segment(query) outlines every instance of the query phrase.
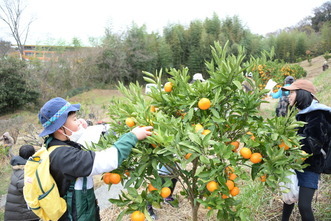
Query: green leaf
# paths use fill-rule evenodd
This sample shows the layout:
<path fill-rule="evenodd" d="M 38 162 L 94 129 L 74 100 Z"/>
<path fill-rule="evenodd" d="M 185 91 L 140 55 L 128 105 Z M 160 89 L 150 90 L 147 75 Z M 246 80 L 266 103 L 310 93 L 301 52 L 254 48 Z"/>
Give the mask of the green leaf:
<path fill-rule="evenodd" d="M 122 221 L 125 214 L 126 216 L 128 209 L 125 209 L 117 216 L 116 221 Z"/>
<path fill-rule="evenodd" d="M 203 164 L 209 165 L 210 163 L 208 158 L 203 155 L 202 154 L 199 158 Z"/>
<path fill-rule="evenodd" d="M 149 164 L 150 163 L 146 163 L 142 165 L 140 165 L 140 167 L 138 169 L 138 175 L 141 176 Z"/>
<path fill-rule="evenodd" d="M 253 180 L 254 180 L 256 176 L 260 170 L 261 166 L 261 163 L 256 163 L 258 164 L 254 164 L 252 165 L 251 176 Z"/>
<path fill-rule="evenodd" d="M 216 109 L 212 108 L 210 109 L 212 113 L 214 116 L 214 117 L 219 118 L 220 118 L 220 117 L 219 113 Z"/>
<path fill-rule="evenodd" d="M 203 166 L 197 168 L 195 175 L 196 176 L 198 176 L 205 168 L 204 164 Z"/>
<path fill-rule="evenodd" d="M 235 80 L 233 82 L 239 90 L 240 89 L 242 88 L 242 85 L 239 81 Z"/>
<path fill-rule="evenodd" d="M 143 77 L 143 78 L 146 82 L 156 84 L 156 82 L 152 79 L 147 77 Z"/>
<path fill-rule="evenodd" d="M 271 135 L 271 139 L 275 141 L 278 140 L 278 134 L 276 133 L 272 133 Z"/>

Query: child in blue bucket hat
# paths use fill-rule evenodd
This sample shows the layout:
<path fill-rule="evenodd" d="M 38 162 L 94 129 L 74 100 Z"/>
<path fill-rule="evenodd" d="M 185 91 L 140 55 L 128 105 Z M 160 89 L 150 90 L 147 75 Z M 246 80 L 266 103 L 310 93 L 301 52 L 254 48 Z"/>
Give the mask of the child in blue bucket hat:
<path fill-rule="evenodd" d="M 144 127 L 136 127 L 130 132 L 125 134 L 116 142 L 108 148 L 102 151 L 87 151 L 83 150 L 81 145 L 75 142 L 81 131 L 81 121 L 77 118 L 76 113 L 80 108 L 80 104 L 72 104 L 60 97 L 56 97 L 46 102 L 40 110 L 38 116 L 40 122 L 44 129 L 38 136 L 45 137 L 45 142 L 46 148 L 53 146 L 60 146 L 51 152 L 50 157 L 50 171 L 59 189 L 60 195 L 63 198 L 68 192 L 73 191 L 73 199 L 69 206 L 67 201 L 67 212 L 58 220 L 100 220 L 99 213 L 99 209 L 95 197 L 93 186 L 93 175 L 101 174 L 116 169 L 129 155 L 132 149 L 138 141 L 144 139 L 151 134 L 152 126 Z M 85 190 L 84 194 L 86 194 L 82 200 L 79 190 Z"/>

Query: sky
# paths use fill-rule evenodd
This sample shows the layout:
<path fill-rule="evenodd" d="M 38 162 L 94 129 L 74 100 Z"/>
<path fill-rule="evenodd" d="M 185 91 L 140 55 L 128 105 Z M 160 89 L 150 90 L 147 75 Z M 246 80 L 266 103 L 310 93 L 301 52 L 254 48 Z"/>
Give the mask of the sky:
<path fill-rule="evenodd" d="M 204 21 L 207 18 L 211 18 L 215 12 L 221 21 L 227 17 L 238 16 L 244 26 L 249 29 L 252 33 L 262 35 L 295 25 L 306 17 L 313 15 L 313 9 L 319 7 L 329 0 L 218 0 L 205 0 L 201 1 L 193 0 L 163 0 L 85 0 L 24 0 L 27 7 L 24 12 L 25 21 L 34 20 L 31 25 L 27 44 L 41 44 L 58 42 L 60 40 L 70 43 L 75 37 L 81 40 L 84 45 L 88 44 L 88 38 L 100 38 L 104 36 L 105 28 L 111 28 L 112 32 L 117 33 L 123 32 L 129 29 L 133 22 L 139 26 L 146 25 L 147 31 L 162 33 L 163 28 L 171 24 L 180 24 L 188 27 L 191 21 L 198 20 Z M 0 20 L 0 39 L 14 42 L 10 35 L 9 28 Z"/>

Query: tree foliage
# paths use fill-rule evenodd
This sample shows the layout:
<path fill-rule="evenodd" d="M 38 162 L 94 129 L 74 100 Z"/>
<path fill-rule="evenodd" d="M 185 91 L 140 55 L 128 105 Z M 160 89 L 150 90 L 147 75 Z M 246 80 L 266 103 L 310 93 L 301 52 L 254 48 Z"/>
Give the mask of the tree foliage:
<path fill-rule="evenodd" d="M 254 180 L 263 175 L 267 176 L 266 187 L 277 188 L 279 181 L 285 180 L 286 172 L 291 168 L 302 170 L 302 155 L 299 145 L 299 139 L 293 129 L 301 124 L 295 121 L 294 115 L 281 118 L 272 118 L 264 120 L 258 113 L 257 109 L 266 91 L 255 88 L 253 93 L 245 93 L 242 87 L 242 83 L 245 79 L 242 73 L 256 65 L 257 59 L 251 59 L 244 64 L 245 53 L 243 49 L 239 47 L 237 56 L 230 53 L 227 44 L 223 48 L 217 42 L 212 49 L 212 59 L 205 63 L 209 76 L 207 81 L 190 84 L 189 68 L 170 69 L 168 81 L 173 85 L 172 90 L 165 92 L 162 87 L 165 83 L 162 77 L 162 70 L 155 74 L 145 72 L 145 80 L 158 86 L 146 97 L 142 94 L 140 85 L 131 83 L 128 88 L 119 83 L 119 88 L 125 96 L 124 100 L 113 100 L 109 113 L 110 117 L 113 121 L 111 125 L 114 132 L 96 146 L 91 148 L 104 148 L 131 129 L 125 124 L 126 118 L 132 118 L 137 126 L 153 125 L 153 135 L 146 140 L 139 143 L 130 156 L 116 171 L 121 174 L 130 169 L 130 177 L 122 176 L 125 181 L 124 185 L 127 190 L 117 199 L 110 200 L 119 206 L 126 206 L 117 219 L 122 220 L 124 214 L 129 214 L 137 210 L 142 211 L 149 218 L 146 208 L 148 203 L 158 207 L 163 200 L 160 194 L 161 188 L 171 186 L 171 178 L 177 178 L 183 190 L 180 194 L 188 199 L 192 208 L 192 220 L 197 220 L 198 209 L 201 205 L 212 208 L 207 215 L 215 214 L 218 220 L 250 220 L 249 204 L 241 201 L 240 196 L 230 192 L 230 188 L 227 184 L 229 177 L 229 169 L 239 177 L 235 182 L 238 189 L 247 180 Z M 229 144 L 233 141 L 238 141 L 255 153 L 260 153 L 263 157 L 263 161 L 255 164 L 244 158 Z M 200 109 L 198 103 L 201 98 L 208 98 L 212 105 L 206 109 Z M 164 166 L 173 174 L 166 176 L 158 174 L 160 164 Z M 210 181 L 217 182 L 218 188 L 214 191 L 209 191 L 206 186 Z M 277 146 L 283 142 L 290 146 L 289 150 L 285 150 Z M 153 184 L 157 191 L 148 191 L 148 184 Z M 207 129 L 210 133 L 201 133 Z M 203 126 L 196 130 L 198 124 Z M 190 157 L 184 158 L 190 152 Z M 155 112 L 151 105 L 155 107 Z"/>
<path fill-rule="evenodd" d="M 6 58 L 8 59 L 0 58 L 0 77 L 1 81 L 0 86 L 0 112 L 3 113 L 17 110 L 23 108 L 27 104 L 31 103 L 37 104 L 38 102 L 39 93 L 35 86 L 32 82 L 28 81 L 29 77 L 29 73 L 27 73 L 27 69 L 24 62 L 13 58 Z"/>

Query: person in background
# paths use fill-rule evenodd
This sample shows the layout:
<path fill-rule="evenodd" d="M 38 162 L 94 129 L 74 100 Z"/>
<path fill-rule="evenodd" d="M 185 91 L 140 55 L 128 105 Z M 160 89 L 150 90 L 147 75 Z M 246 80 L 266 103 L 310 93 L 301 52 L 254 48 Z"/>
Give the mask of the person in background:
<path fill-rule="evenodd" d="M 326 62 L 328 61 L 324 61 L 324 63 L 322 67 L 323 71 L 326 71 L 329 67 L 328 63 Z"/>
<path fill-rule="evenodd" d="M 299 136 L 304 137 L 300 141 L 302 146 L 301 149 L 312 156 L 308 157 L 304 162 L 310 165 L 302 170 L 303 172 L 296 171 L 299 189 L 299 196 L 298 205 L 300 214 L 303 221 L 315 221 L 311 205 L 315 190 L 318 188 L 318 181 L 323 168 L 322 167 L 327 151 L 331 144 L 331 108 L 318 102 L 315 94 L 316 90 L 312 82 L 305 80 L 297 80 L 289 86 L 284 87 L 281 89 L 290 92 L 289 99 L 289 106 L 295 106 L 299 111 L 295 118 L 299 121 L 303 121 L 307 124 L 299 128 L 297 132 Z M 283 208 L 282 221 L 286 221 L 289 220 L 291 214 L 295 203 L 289 205 L 284 203 Z"/>
<path fill-rule="evenodd" d="M 279 101 L 278 104 L 276 108 L 276 116 L 286 116 L 288 110 L 289 102 L 288 95 L 289 97 L 289 91 L 285 91 L 280 89 L 278 91 L 274 93 L 270 93 L 271 97 L 275 99 L 278 99 L 279 97 Z M 284 87 L 290 86 L 295 80 L 292 76 L 287 76 L 284 81 Z"/>
<path fill-rule="evenodd" d="M 253 78 L 253 74 L 254 73 L 250 72 L 245 74 L 246 79 L 245 82 L 244 80 L 242 84 L 244 91 L 248 93 L 249 92 L 250 92 L 254 91 L 255 83 L 254 79 Z"/>
<path fill-rule="evenodd" d="M 56 97 L 46 102 L 40 110 L 38 116 L 40 122 L 44 129 L 38 136 L 44 137 L 46 149 L 52 146 L 59 146 L 50 153 L 50 171 L 58 187 L 61 198 L 68 194 L 73 196 L 72 203 L 67 202 L 67 210 L 59 220 L 69 220 L 70 217 L 74 220 L 86 220 L 93 221 L 100 220 L 99 211 L 93 188 L 93 175 L 101 174 L 115 169 L 127 158 L 138 141 L 144 139 L 152 134 L 151 130 L 152 126 L 134 128 L 131 132 L 125 134 L 117 141 L 106 149 L 102 151 L 84 151 L 82 145 L 76 142 L 85 132 L 81 122 L 77 117 L 77 112 L 80 108 L 80 104 L 72 104 L 60 97 Z"/>
<path fill-rule="evenodd" d="M 12 153 L 12 146 L 13 146 L 15 142 L 13 138 L 12 137 L 9 132 L 5 132 L 0 139 L 0 141 L 3 141 L 3 147 L 8 149 L 8 153 L 7 156 L 13 156 Z"/>
<path fill-rule="evenodd" d="M 23 195 L 24 177 L 24 167 L 28 158 L 34 154 L 35 150 L 33 146 L 29 145 L 22 145 L 19 150 L 19 156 L 15 156 L 11 159 L 10 163 L 12 166 L 13 170 L 6 200 L 5 208 L 4 221 L 16 221 L 20 220 L 24 221 L 39 220 L 38 216 L 35 215 L 32 210 L 29 209 L 26 203 Z"/>

